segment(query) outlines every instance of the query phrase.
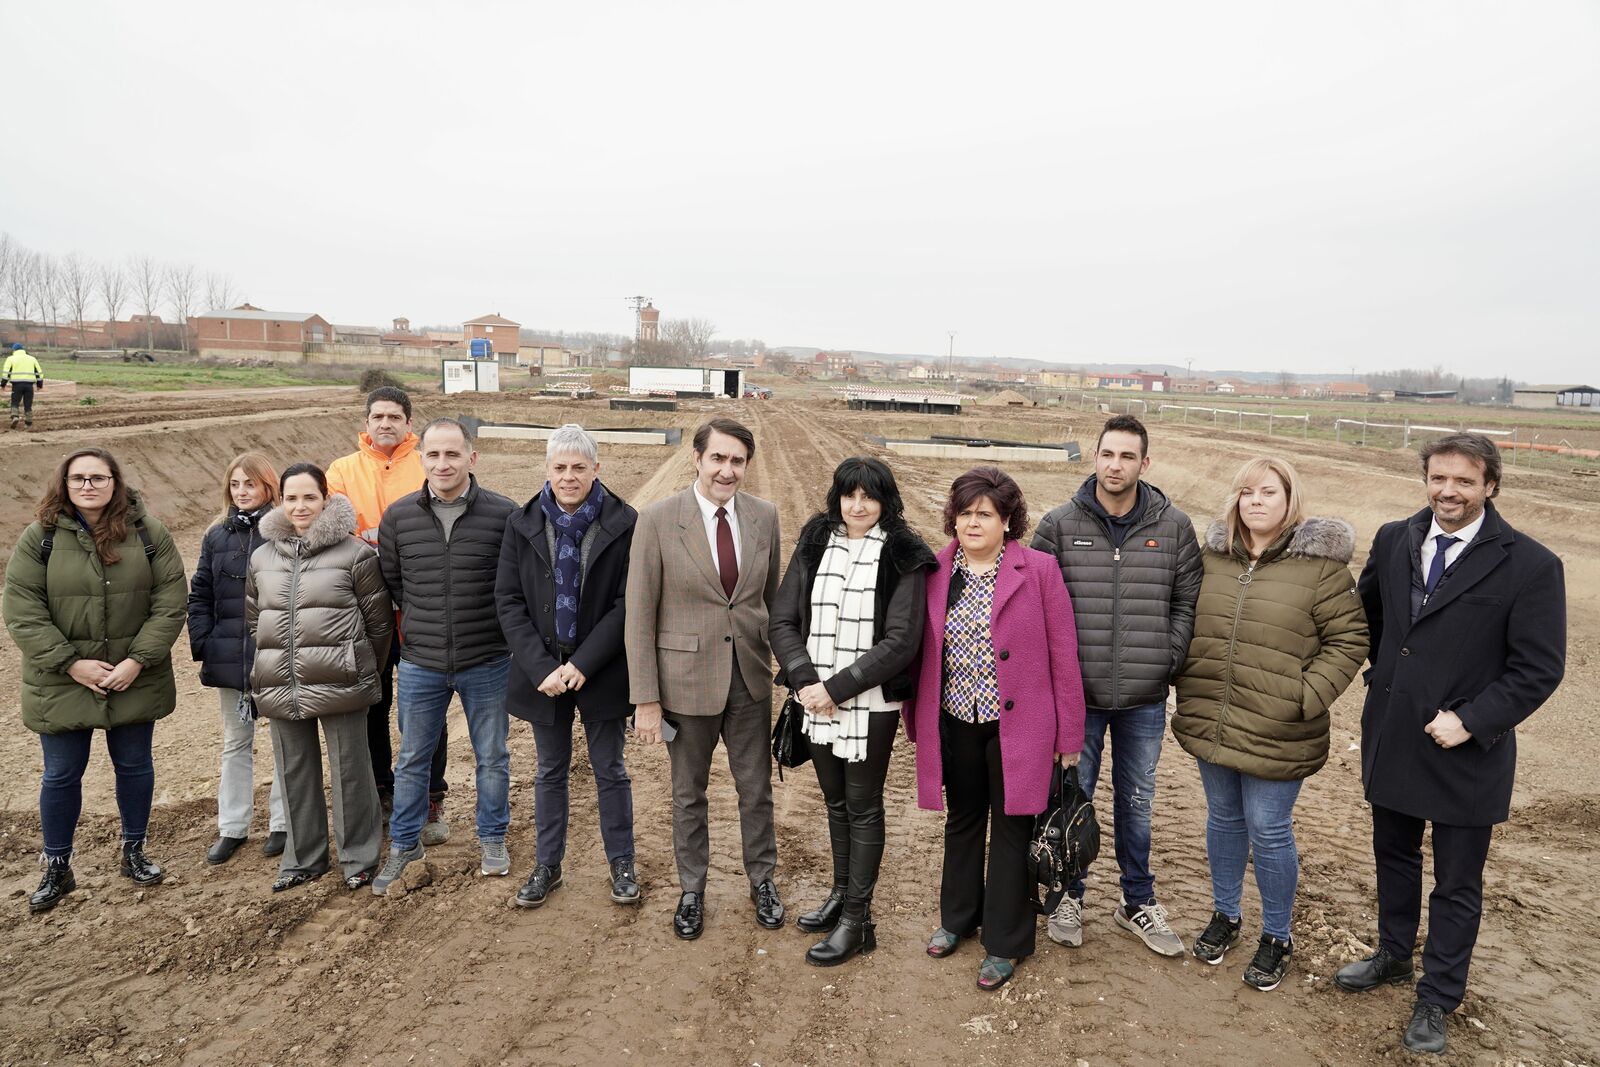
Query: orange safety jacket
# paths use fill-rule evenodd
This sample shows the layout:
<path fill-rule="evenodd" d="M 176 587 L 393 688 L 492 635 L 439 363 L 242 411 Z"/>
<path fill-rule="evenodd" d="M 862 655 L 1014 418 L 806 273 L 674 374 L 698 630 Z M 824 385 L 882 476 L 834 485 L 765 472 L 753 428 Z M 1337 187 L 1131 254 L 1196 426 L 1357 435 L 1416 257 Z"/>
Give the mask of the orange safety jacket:
<path fill-rule="evenodd" d="M 388 457 L 374 446 L 369 434 L 364 431 L 360 434 L 358 451 L 335 460 L 328 467 L 326 475 L 330 491 L 344 494 L 353 504 L 357 516 L 355 533 L 374 547 L 378 546 L 380 521 L 386 508 L 401 498 L 423 488 L 426 478 L 417 449 L 420 439 L 410 431 Z"/>

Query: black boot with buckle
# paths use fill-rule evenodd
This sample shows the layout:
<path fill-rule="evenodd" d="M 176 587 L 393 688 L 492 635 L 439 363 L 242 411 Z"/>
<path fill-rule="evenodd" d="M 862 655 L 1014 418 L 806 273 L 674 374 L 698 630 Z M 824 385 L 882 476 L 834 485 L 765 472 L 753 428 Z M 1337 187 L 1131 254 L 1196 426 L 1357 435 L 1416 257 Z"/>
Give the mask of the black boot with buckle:
<path fill-rule="evenodd" d="M 144 840 L 123 842 L 120 870 L 122 876 L 129 878 L 142 887 L 160 883 L 165 878 L 165 872 L 159 865 L 149 859 L 144 852 Z"/>
<path fill-rule="evenodd" d="M 44 872 L 38 887 L 29 899 L 30 912 L 37 913 L 50 910 L 66 895 L 76 888 L 75 878 L 70 863 L 70 857 L 46 858 Z"/>
<path fill-rule="evenodd" d="M 828 937 L 810 948 L 806 954 L 807 963 L 824 967 L 842 965 L 857 954 L 869 953 L 876 948 L 875 925 L 871 918 L 868 905 L 853 902 L 846 904 L 838 922 Z"/>

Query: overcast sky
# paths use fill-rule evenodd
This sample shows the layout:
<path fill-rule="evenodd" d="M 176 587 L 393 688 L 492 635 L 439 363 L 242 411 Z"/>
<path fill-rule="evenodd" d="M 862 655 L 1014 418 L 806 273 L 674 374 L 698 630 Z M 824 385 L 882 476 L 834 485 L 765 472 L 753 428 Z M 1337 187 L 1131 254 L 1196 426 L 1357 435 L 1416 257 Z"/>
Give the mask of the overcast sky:
<path fill-rule="evenodd" d="M 1341 372 L 1442 364 L 1456 374 L 1594 380 L 1600 337 L 1600 4 L 1589 2 L 1061 3 L 490 3 L 4 3 L 0 3 L 0 228 L 33 249 L 115 259 L 139 253 L 228 273 L 251 303 L 346 323 L 457 322 L 492 310 L 539 328 L 632 332 L 628 295 L 650 295 L 666 317 L 706 316 L 724 337 L 891 352 L 944 352 L 953 329 L 957 355 L 1185 364 L 1201 368 Z"/>

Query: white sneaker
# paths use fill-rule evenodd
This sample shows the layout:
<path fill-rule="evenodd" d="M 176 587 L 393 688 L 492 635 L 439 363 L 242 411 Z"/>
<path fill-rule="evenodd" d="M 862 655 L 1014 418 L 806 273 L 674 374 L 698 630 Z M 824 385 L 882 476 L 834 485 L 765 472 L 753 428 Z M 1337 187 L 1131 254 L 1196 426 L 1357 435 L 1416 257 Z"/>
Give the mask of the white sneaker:
<path fill-rule="evenodd" d="M 1159 903 L 1152 902 L 1142 906 L 1123 905 L 1114 910 L 1114 919 L 1117 925 L 1139 937 L 1152 951 L 1165 956 L 1181 956 L 1185 950 L 1182 940 L 1170 927 L 1166 911 Z"/>
<path fill-rule="evenodd" d="M 1047 926 L 1048 935 L 1053 942 L 1071 947 L 1078 947 L 1082 945 L 1083 935 L 1082 920 L 1083 902 L 1069 894 L 1064 894 L 1060 902 L 1049 918 Z"/>

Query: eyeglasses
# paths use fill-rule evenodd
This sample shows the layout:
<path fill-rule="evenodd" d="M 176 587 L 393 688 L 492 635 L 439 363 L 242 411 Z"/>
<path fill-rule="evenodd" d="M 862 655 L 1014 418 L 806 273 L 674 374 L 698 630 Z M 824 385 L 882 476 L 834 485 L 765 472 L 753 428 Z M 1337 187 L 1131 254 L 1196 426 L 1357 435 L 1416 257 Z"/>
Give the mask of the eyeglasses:
<path fill-rule="evenodd" d="M 87 487 L 99 489 L 109 486 L 113 480 L 113 476 L 105 474 L 94 474 L 92 475 L 69 475 L 66 480 L 69 488 L 81 489 Z"/>

